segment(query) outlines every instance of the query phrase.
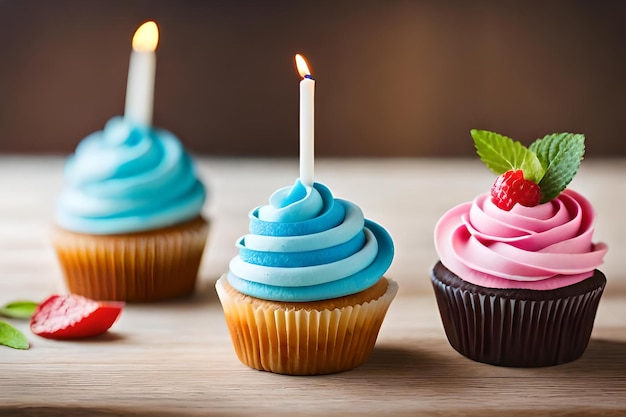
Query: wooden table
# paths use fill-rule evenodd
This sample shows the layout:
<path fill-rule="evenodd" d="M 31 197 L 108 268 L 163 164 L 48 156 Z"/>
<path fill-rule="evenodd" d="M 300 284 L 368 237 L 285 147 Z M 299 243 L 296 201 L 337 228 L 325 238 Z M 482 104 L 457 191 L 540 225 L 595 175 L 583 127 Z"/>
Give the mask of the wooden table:
<path fill-rule="evenodd" d="M 291 184 L 298 174 L 297 160 L 199 159 L 201 173 L 210 190 L 206 213 L 213 221 L 196 295 L 186 299 L 149 305 L 128 305 L 110 333 L 90 341 L 66 342 L 45 340 L 30 333 L 26 323 L 11 321 L 28 335 L 32 347 L 27 352 L 0 347 L 0 415 L 88 416 L 185 416 L 216 415 L 225 416 L 388 415 L 517 416 L 540 415 L 577 416 L 587 415 L 626 416 L 626 237 L 626 160 L 586 160 L 571 186 L 586 195 L 595 205 L 598 215 L 595 240 L 608 242 L 610 249 L 603 269 L 609 281 L 600 305 L 591 342 L 584 356 L 573 363 L 541 369 L 508 369 L 476 363 L 460 356 L 450 347 L 444 335 L 429 280 L 429 270 L 437 259 L 431 236 L 435 222 L 445 210 L 489 188 L 494 176 L 477 160 L 396 159 L 371 160 L 321 159 L 316 163 L 316 179 L 330 186 L 335 195 L 359 203 L 367 217 L 384 225 L 394 237 L 398 252 L 388 275 L 401 285 L 383 325 L 376 347 L 368 363 L 352 371 L 329 376 L 291 377 L 256 371 L 243 366 L 234 355 L 213 282 L 226 270 L 229 259 L 236 254 L 235 239 L 247 231 L 247 213 L 254 206 L 265 203 L 274 189 Z M 0 303 L 18 299 L 40 300 L 51 293 L 63 290 L 59 267 L 47 239 L 55 198 L 61 187 L 63 157 L 0 156 Z"/>

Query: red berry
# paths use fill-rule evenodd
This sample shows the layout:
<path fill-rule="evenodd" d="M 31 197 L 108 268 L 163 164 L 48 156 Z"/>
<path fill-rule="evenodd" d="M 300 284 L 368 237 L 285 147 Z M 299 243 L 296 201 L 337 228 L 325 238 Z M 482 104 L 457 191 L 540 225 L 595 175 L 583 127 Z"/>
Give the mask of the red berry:
<path fill-rule="evenodd" d="M 535 182 L 524 179 L 523 170 L 509 170 L 497 178 L 491 189 L 492 201 L 495 205 L 504 210 L 509 211 L 518 203 L 524 206 L 530 207 L 538 205 L 540 201 L 540 188 Z"/>
<path fill-rule="evenodd" d="M 31 317 L 30 326 L 32 332 L 42 337 L 53 339 L 74 339 L 85 338 L 99 335 L 107 331 L 113 324 L 119 316 L 124 305 L 124 302 L 99 302 L 74 294 L 67 295 L 52 295 L 40 304 Z"/>

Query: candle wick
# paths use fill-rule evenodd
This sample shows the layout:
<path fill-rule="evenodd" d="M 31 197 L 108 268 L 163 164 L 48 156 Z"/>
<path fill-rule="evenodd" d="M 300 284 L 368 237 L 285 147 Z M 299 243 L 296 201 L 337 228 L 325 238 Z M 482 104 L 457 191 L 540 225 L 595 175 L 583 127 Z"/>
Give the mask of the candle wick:
<path fill-rule="evenodd" d="M 315 79 L 309 74 L 305 75 L 304 78 L 305 78 L 313 80 Z"/>

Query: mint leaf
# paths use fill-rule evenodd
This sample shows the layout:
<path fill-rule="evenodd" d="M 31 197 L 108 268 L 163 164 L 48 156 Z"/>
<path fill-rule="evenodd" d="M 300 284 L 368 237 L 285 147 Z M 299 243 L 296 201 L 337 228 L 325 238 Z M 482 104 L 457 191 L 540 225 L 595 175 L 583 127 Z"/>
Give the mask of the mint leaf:
<path fill-rule="evenodd" d="M 0 321 L 0 345 L 7 346 L 16 349 L 29 349 L 29 343 L 27 339 L 23 333 L 9 324 L 5 322 Z"/>
<path fill-rule="evenodd" d="M 543 176 L 545 171 L 538 157 L 521 143 L 510 138 L 493 132 L 473 129 L 470 132 L 474 140 L 476 150 L 482 161 L 496 174 L 500 175 L 507 171 L 522 169 L 525 179 L 538 183 Z"/>
<path fill-rule="evenodd" d="M 0 315 L 11 318 L 24 319 L 30 319 L 35 310 L 39 303 L 28 301 L 16 301 L 7 304 L 0 308 Z"/>
<path fill-rule="evenodd" d="M 554 133 L 532 143 L 529 149 L 535 153 L 545 168 L 545 174 L 538 184 L 541 190 L 541 204 L 550 201 L 558 196 L 567 186 L 571 181 L 577 172 L 584 155 L 585 147 L 583 134 L 561 133 Z"/>

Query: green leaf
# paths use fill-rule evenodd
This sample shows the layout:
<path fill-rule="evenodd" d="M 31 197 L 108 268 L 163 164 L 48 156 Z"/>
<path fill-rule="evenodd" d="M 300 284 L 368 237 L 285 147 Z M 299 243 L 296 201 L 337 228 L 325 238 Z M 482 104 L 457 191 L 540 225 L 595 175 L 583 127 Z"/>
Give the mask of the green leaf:
<path fill-rule="evenodd" d="M 545 174 L 538 184 L 541 190 L 541 204 L 550 201 L 558 196 L 567 186 L 571 181 L 577 172 L 585 152 L 584 134 L 560 133 L 555 134 L 547 135 L 543 138 L 536 141 L 530 146 L 530 150 L 536 154 L 545 168 Z"/>
<path fill-rule="evenodd" d="M 24 319 L 30 319 L 35 310 L 38 305 L 38 303 L 30 301 L 16 301 L 7 304 L 0 308 L 0 315 L 11 318 Z"/>
<path fill-rule="evenodd" d="M 0 321 L 0 345 L 7 346 L 16 349 L 24 349 L 24 350 L 29 348 L 29 343 L 27 339 L 23 333 L 9 324 L 5 322 Z"/>
<path fill-rule="evenodd" d="M 472 129 L 470 132 L 474 140 L 475 147 L 480 158 L 487 166 L 491 170 L 498 175 L 510 170 L 516 170 L 521 169 L 524 173 L 524 178 L 532 181 L 538 183 L 543 176 L 545 171 L 543 166 L 537 156 L 519 142 L 507 137 L 494 132 Z"/>

